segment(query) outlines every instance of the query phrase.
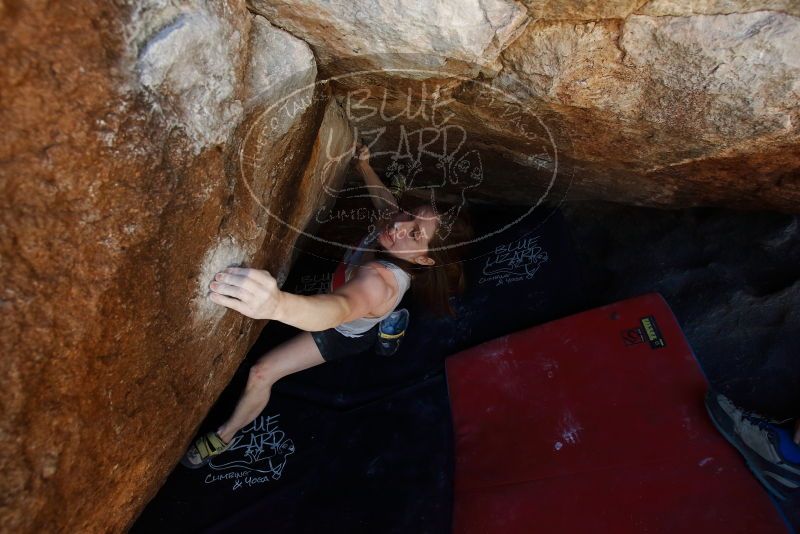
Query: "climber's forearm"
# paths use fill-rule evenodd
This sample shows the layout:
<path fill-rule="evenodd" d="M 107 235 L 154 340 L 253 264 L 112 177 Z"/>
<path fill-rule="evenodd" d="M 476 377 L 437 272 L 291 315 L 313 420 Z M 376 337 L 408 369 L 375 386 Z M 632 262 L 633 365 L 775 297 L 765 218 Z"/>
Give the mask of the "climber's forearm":
<path fill-rule="evenodd" d="M 279 290 L 277 281 L 268 271 L 249 268 L 230 267 L 216 274 L 210 285 L 209 298 L 215 303 L 237 311 L 251 318 L 275 320 L 308 331 L 324 330 L 364 316 L 371 310 L 393 297 L 391 288 L 377 269 L 362 266 L 357 275 L 331 294 L 307 296 L 297 295 Z"/>
<path fill-rule="evenodd" d="M 271 318 L 306 331 L 321 331 L 366 316 L 370 311 L 383 306 L 396 297 L 397 289 L 390 284 L 381 272 L 368 264 L 360 268 L 356 276 L 332 293 L 308 296 L 304 296 L 281 292 L 277 299 L 277 304 Z"/>
<path fill-rule="evenodd" d="M 282 292 L 274 319 L 291 326 L 307 331 L 320 331 L 334 327 L 345 322 L 351 314 L 351 307 L 348 299 L 340 295 L 332 294 L 326 294 L 306 296 Z"/>
<path fill-rule="evenodd" d="M 373 203 L 377 209 L 393 211 L 397 210 L 397 201 L 392 193 L 385 185 L 369 164 L 361 164 L 356 167 L 358 171 L 362 176 Z"/>

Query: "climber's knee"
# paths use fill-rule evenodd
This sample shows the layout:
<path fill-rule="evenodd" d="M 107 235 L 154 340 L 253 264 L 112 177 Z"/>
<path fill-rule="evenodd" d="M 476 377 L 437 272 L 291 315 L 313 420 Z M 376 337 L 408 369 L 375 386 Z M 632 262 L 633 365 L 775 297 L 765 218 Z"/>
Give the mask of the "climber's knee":
<path fill-rule="evenodd" d="M 261 388 L 269 388 L 277 380 L 277 376 L 269 362 L 257 362 L 249 369 L 248 385 Z"/>

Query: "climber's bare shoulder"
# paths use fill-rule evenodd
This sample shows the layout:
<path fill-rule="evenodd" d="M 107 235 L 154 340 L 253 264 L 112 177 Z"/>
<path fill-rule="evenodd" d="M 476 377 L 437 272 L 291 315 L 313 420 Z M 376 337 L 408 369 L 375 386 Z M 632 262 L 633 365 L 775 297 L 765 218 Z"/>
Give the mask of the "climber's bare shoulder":
<path fill-rule="evenodd" d="M 355 313 L 356 317 L 379 316 L 385 314 L 393 303 L 399 290 L 396 280 L 390 271 L 379 262 L 373 261 L 360 266 L 349 281 L 333 292 L 346 298 L 350 307 L 359 310 Z"/>

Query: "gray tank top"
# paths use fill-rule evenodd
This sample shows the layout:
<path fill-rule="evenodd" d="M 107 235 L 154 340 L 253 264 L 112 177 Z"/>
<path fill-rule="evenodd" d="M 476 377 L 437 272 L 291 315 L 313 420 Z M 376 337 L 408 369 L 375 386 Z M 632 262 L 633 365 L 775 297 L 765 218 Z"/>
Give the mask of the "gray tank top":
<path fill-rule="evenodd" d="M 401 268 L 389 261 L 383 260 L 376 260 L 390 270 L 394 276 L 398 286 L 398 293 L 393 306 L 388 312 L 379 317 L 365 317 L 357 319 L 339 325 L 333 328 L 346 337 L 360 337 L 367 331 L 382 320 L 390 315 L 398 305 L 402 299 L 405 293 L 410 287 L 411 279 L 410 275 Z M 370 234 L 360 243 L 359 247 L 365 246 L 371 243 L 377 235 Z M 347 267 L 345 279 L 348 279 L 353 267 L 357 264 L 356 260 Z M 346 258 L 346 261 L 352 261 L 354 256 L 358 257 L 361 254 L 353 254 Z"/>

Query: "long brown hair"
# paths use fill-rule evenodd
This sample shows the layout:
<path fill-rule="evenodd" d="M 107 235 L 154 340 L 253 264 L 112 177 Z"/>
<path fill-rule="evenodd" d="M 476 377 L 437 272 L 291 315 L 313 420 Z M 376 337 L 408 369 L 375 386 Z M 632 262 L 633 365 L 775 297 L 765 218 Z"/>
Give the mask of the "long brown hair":
<path fill-rule="evenodd" d="M 454 245 L 469 241 L 472 236 L 472 228 L 469 215 L 462 206 L 458 211 L 458 216 L 447 222 L 449 229 L 445 238 L 440 237 L 444 232 L 436 231 L 428 246 L 428 256 L 435 261 L 431 266 L 421 265 L 401 259 L 383 250 L 376 253 L 375 258 L 392 262 L 401 268 L 411 276 L 411 289 L 414 300 L 420 305 L 438 315 L 447 315 L 456 316 L 450 302 L 450 297 L 464 291 L 465 281 L 462 263 L 462 251 L 466 245 L 448 248 L 442 248 L 446 245 Z M 447 207 L 437 204 L 440 213 L 448 213 Z M 404 205 L 403 210 L 412 213 L 414 208 Z"/>

